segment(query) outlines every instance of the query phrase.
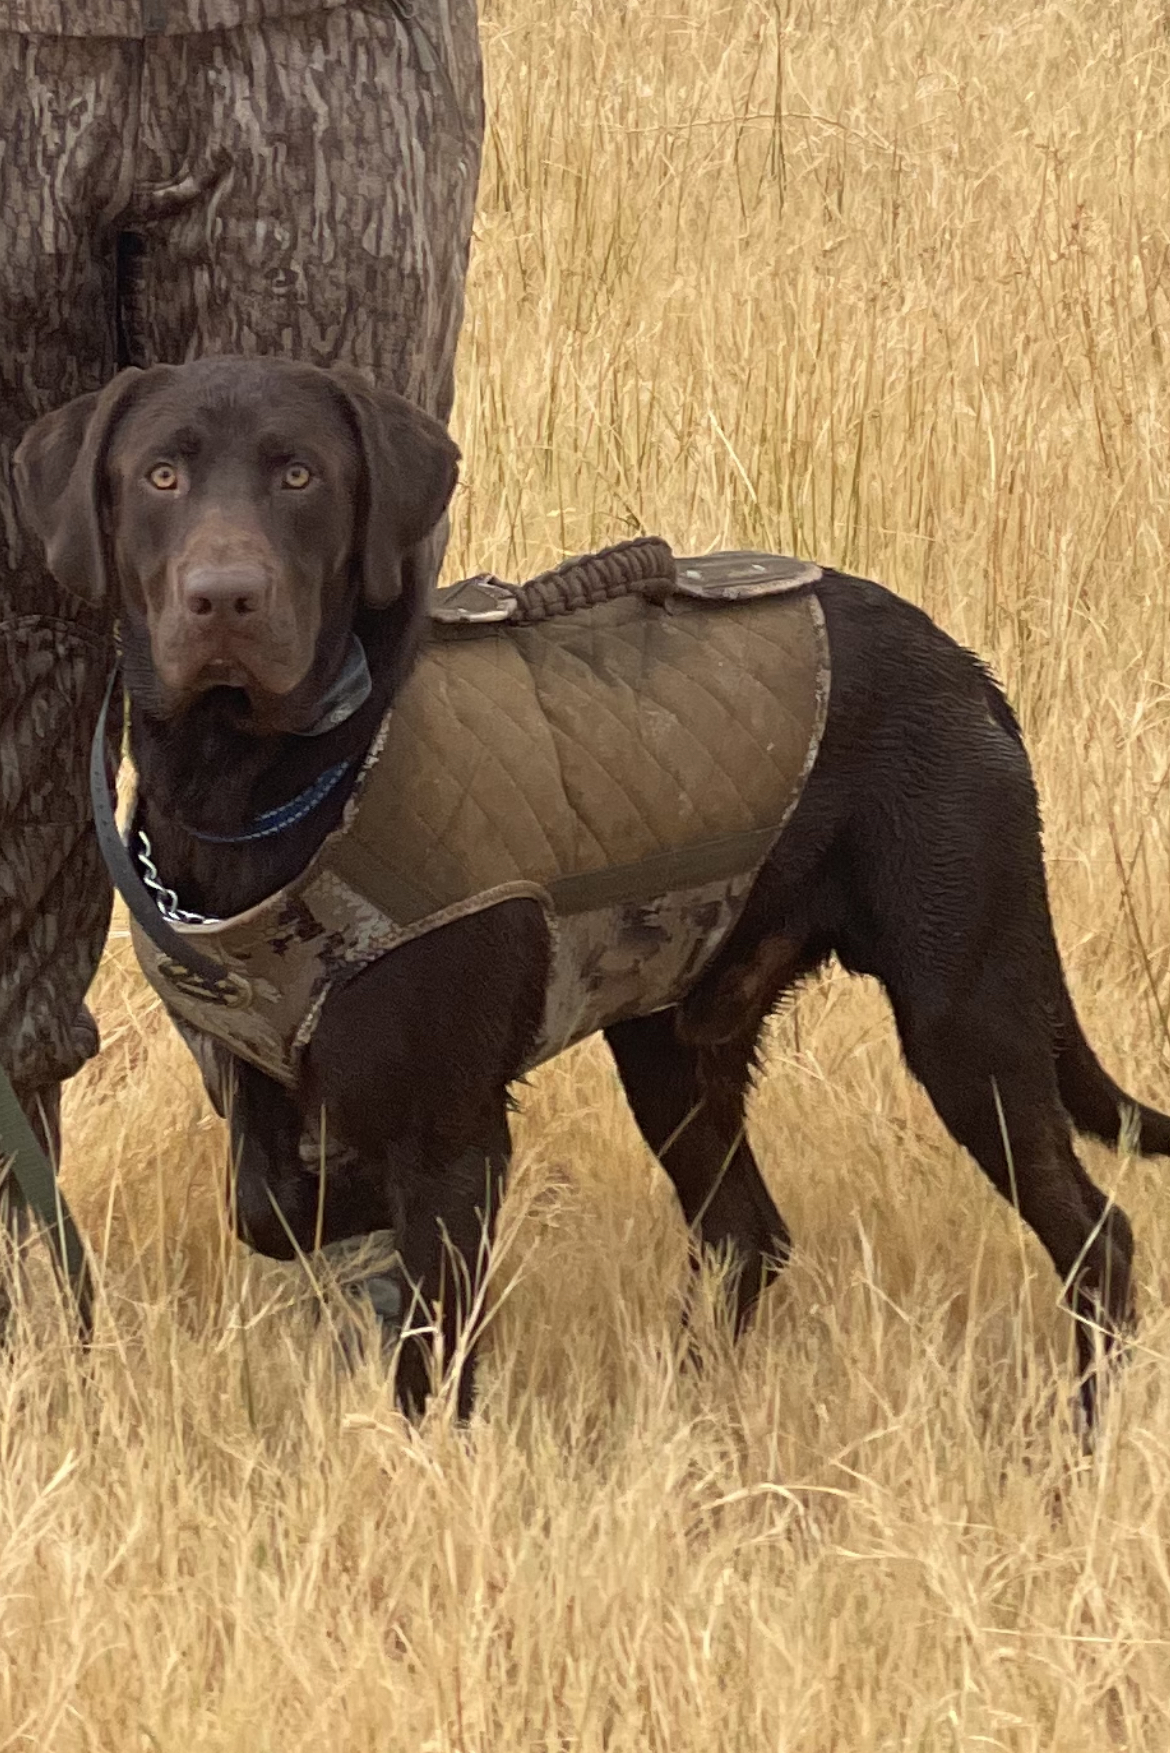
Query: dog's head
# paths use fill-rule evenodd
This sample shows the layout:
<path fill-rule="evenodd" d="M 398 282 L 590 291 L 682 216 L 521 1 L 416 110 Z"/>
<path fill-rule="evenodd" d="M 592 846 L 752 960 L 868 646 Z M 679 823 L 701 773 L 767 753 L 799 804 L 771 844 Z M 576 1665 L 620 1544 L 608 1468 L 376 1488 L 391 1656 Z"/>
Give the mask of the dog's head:
<path fill-rule="evenodd" d="M 221 358 L 121 373 L 102 392 L 81 397 L 32 425 L 16 453 L 16 483 L 22 514 L 43 545 L 50 571 L 63 587 L 85 600 L 110 600 L 130 641 L 145 648 L 153 675 L 152 708 L 170 717 L 215 687 L 243 691 L 257 729 L 290 729 L 312 720 L 315 699 L 342 659 L 359 603 L 383 610 L 400 601 L 405 590 L 427 588 L 427 538 L 441 519 L 455 484 L 459 452 L 441 425 L 400 396 L 370 389 L 356 372 L 276 361 Z"/>

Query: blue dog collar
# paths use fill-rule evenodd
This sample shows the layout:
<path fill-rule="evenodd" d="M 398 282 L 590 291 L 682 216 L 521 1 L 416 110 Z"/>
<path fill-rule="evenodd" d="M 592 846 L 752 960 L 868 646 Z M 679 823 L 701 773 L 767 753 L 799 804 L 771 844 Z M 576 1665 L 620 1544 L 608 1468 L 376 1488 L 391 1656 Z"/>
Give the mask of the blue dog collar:
<path fill-rule="evenodd" d="M 330 767 L 307 788 L 287 803 L 264 812 L 256 818 L 249 829 L 238 834 L 219 835 L 188 829 L 195 839 L 210 844 L 237 845 L 273 836 L 297 824 L 322 803 L 340 782 L 357 764 L 357 760 L 348 760 Z"/>

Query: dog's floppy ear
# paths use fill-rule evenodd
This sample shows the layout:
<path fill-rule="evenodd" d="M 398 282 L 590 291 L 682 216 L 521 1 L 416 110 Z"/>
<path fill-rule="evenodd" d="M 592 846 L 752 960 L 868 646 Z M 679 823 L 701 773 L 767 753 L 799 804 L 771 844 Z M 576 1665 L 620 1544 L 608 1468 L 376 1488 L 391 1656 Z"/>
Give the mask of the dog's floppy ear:
<path fill-rule="evenodd" d="M 363 527 L 360 540 L 362 587 L 365 601 L 375 608 L 386 608 L 398 599 L 403 589 L 403 564 L 437 525 L 455 488 L 460 452 L 442 424 L 411 402 L 391 392 L 372 389 L 355 370 L 336 366 L 330 373 L 343 392 L 358 433 L 364 462 Z"/>
<path fill-rule="evenodd" d="M 14 455 L 14 476 L 18 508 L 27 526 L 42 543 L 49 572 L 70 593 L 89 602 L 100 603 L 107 594 L 108 584 L 100 506 L 101 476 L 111 432 L 144 373 L 132 367 L 119 373 L 102 391 L 83 395 L 36 421 L 25 433 Z"/>

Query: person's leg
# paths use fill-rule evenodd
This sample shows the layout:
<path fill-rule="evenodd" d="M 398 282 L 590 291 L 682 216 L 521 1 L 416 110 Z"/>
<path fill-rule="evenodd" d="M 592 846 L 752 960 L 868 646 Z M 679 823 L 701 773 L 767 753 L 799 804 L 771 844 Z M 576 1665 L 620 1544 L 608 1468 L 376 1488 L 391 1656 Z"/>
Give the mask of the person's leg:
<path fill-rule="evenodd" d="M 482 80 L 475 0 L 433 0 L 408 23 L 390 0 L 148 45 L 133 208 L 123 240 L 125 330 L 134 363 L 178 362 L 210 354 L 281 355 L 325 367 L 342 363 L 414 400 L 442 420 L 449 418 L 483 134 Z M 396 1280 L 382 1273 L 365 1280 L 365 1292 L 387 1330 L 395 1329 L 402 1302 Z M 315 1139 L 306 1135 L 288 1166 L 315 1161 Z M 444 534 L 434 544 L 437 573 Z"/>
<path fill-rule="evenodd" d="M 148 45 L 139 149 L 137 303 L 133 327 L 143 362 L 176 361 L 214 353 L 279 354 L 322 366 L 347 363 L 445 420 L 450 412 L 483 128 L 480 56 L 474 0 L 434 0 L 407 23 L 389 0 Z"/>
<path fill-rule="evenodd" d="M 52 582 L 37 548 L 20 526 L 13 495 L 12 455 L 29 422 L 79 393 L 100 389 L 116 368 L 114 243 L 105 221 L 116 213 L 127 187 L 124 139 L 132 127 L 138 52 L 131 43 L 31 37 L 0 32 L 0 96 L 5 118 L 4 152 L 0 155 L 0 205 L 6 234 L 0 256 L 0 1058 L 35 1130 L 54 1155 L 59 1145 L 59 1085 L 98 1049 L 97 1029 L 83 1001 L 99 960 L 108 926 L 111 891 L 91 825 L 87 783 L 89 745 L 112 658 L 109 606 L 77 603 Z"/>

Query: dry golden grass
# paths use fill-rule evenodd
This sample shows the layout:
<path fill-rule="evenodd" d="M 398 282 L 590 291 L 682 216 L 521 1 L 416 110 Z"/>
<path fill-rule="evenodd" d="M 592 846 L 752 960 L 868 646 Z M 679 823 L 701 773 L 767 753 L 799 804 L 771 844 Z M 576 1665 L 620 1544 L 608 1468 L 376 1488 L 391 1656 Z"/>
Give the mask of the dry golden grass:
<path fill-rule="evenodd" d="M 60 1335 L 42 1277 L 0 1394 L 0 1749 L 244 1750 L 783 1749 L 785 1753 L 1138 1748 L 1170 1746 L 1170 1249 L 1165 1166 L 1086 1153 L 1135 1218 L 1145 1325 L 1091 1461 L 1079 1454 L 1064 1411 L 1067 1330 L 1048 1263 L 949 1140 L 900 1068 L 883 1000 L 830 977 L 781 1020 L 751 1127 L 767 1175 L 798 1239 L 798 1259 L 739 1352 L 701 1311 L 702 1374 L 683 1368 L 678 1323 L 685 1245 L 666 1185 L 635 1137 L 604 1050 L 592 1042 L 544 1071 L 525 1095 L 479 1414 L 463 1433 L 440 1405 L 420 1431 L 400 1424 L 376 1368 L 340 1373 L 304 1280 L 235 1249 L 218 1217 L 223 1137 L 117 937 L 98 981 L 106 1053 L 69 1091 L 67 1187 L 104 1260 L 102 1327 L 88 1382 Z M 512 572 L 646 528 L 687 549 L 757 542 L 843 564 L 889 581 L 995 660 L 1022 712 L 1045 799 L 1055 912 L 1073 989 L 1105 1061 L 1141 1094 L 1167 1100 L 1170 933 L 1167 649 L 1170 35 L 1154 0 L 976 0 L 674 1 L 490 0 L 484 22 L 492 116 L 456 423 L 467 454 L 450 569 Z"/>

